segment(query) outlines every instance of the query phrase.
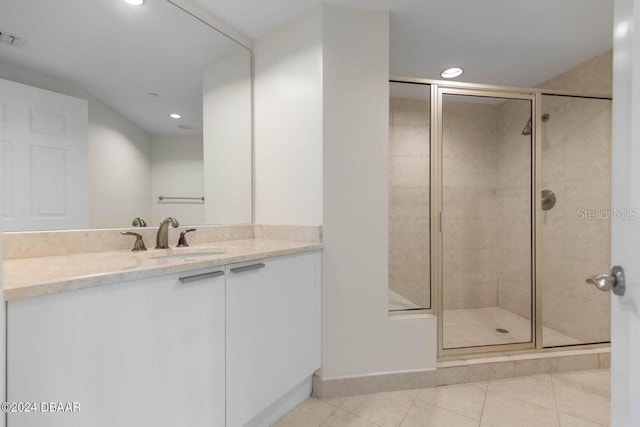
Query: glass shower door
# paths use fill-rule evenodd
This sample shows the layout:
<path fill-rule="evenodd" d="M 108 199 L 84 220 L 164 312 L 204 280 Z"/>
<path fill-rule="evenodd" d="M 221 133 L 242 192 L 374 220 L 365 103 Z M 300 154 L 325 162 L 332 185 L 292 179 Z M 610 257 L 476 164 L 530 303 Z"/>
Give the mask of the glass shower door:
<path fill-rule="evenodd" d="M 531 121 L 534 101 L 533 96 L 504 94 L 469 90 L 439 89 L 439 100 L 441 120 L 442 195 L 441 206 L 442 254 L 441 267 L 442 295 L 441 340 L 444 350 L 478 347 L 510 345 L 516 348 L 533 347 L 532 212 L 532 191 L 533 127 Z"/>
<path fill-rule="evenodd" d="M 585 277 L 610 270 L 611 170 L 611 100 L 570 96 L 542 95 L 541 110 L 542 115 L 541 178 L 542 189 L 553 195 L 554 204 L 544 205 L 539 218 L 541 245 L 538 269 L 539 275 L 538 286 L 543 296 L 542 306 L 543 346 L 547 347 L 608 342 L 610 338 L 610 294 L 585 283 Z"/>

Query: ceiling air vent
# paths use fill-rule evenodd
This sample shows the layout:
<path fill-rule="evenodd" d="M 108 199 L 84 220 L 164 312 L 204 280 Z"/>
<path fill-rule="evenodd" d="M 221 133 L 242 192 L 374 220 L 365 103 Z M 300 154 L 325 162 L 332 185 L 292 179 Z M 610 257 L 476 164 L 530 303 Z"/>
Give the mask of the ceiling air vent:
<path fill-rule="evenodd" d="M 13 34 L 2 31 L 0 31 L 0 43 L 20 48 L 20 47 L 25 46 L 24 45 L 26 41 L 25 39 L 20 37 Z"/>

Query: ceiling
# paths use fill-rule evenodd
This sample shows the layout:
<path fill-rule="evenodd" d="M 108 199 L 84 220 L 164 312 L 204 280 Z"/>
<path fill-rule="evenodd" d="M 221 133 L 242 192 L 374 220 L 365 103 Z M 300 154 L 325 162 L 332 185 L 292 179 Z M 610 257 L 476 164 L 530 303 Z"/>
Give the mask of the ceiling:
<path fill-rule="evenodd" d="M 462 66 L 466 73 L 456 80 L 480 83 L 533 87 L 554 76 L 611 48 L 612 44 L 613 0 L 334 0 L 327 3 L 366 8 L 391 9 L 391 74 L 396 75 L 431 78 L 439 78 L 440 71 L 451 66 Z M 213 14 L 250 37 L 255 39 L 323 2 L 318 0 L 194 0 Z"/>
<path fill-rule="evenodd" d="M 108 0 L 93 0 L 89 1 L 67 0 L 46 1 L 38 0 L 0 0 L 0 30 L 22 37 L 27 40 L 21 48 L 0 44 L 0 64 L 23 69 L 65 82 L 81 89 L 98 98 L 151 134 L 173 135 L 202 133 L 202 81 L 203 67 L 236 49 L 244 49 L 212 28 L 166 1 L 148 1 L 141 7 L 132 6 L 122 1 Z M 169 119 L 169 113 L 181 113 L 182 120 Z M 180 129 L 178 125 L 188 126 L 192 129 Z"/>

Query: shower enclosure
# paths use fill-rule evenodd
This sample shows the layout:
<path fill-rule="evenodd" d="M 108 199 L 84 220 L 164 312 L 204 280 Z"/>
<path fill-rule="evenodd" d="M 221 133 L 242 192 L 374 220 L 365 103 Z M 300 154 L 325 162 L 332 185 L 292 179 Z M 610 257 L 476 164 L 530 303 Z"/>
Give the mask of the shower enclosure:
<path fill-rule="evenodd" d="M 584 282 L 586 277 L 608 269 L 610 259 L 610 179 L 611 101 L 608 96 L 411 79 L 394 79 L 390 84 L 390 122 L 389 309 L 393 314 L 432 311 L 439 317 L 439 355 L 448 355 L 604 343 L 609 341 L 609 295 Z"/>

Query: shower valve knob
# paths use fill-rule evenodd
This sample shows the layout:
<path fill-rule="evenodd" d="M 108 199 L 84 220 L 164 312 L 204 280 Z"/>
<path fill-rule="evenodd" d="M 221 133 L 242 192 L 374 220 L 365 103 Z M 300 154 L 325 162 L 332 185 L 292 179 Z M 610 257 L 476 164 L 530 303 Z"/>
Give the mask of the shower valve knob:
<path fill-rule="evenodd" d="M 604 292 L 613 291 L 613 293 L 620 296 L 624 294 L 625 290 L 625 277 L 623 268 L 619 266 L 614 266 L 611 271 L 611 275 L 603 274 L 588 277 L 585 282 L 591 284 Z"/>

